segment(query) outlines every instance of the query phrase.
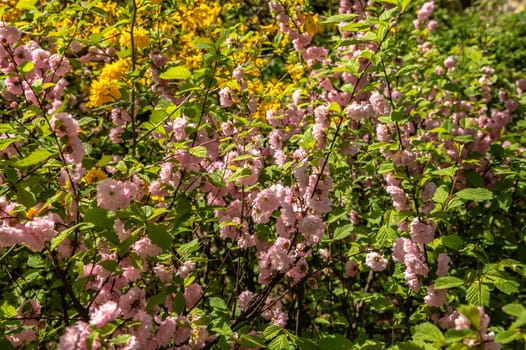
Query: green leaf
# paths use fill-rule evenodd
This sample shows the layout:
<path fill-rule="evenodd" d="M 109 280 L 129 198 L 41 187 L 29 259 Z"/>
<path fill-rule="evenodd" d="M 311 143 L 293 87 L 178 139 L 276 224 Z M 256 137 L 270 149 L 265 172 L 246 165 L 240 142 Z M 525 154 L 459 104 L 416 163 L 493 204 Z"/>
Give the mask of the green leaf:
<path fill-rule="evenodd" d="M 458 168 L 457 166 L 452 166 L 445 168 L 436 170 L 432 172 L 433 175 L 444 176 L 452 177 L 455 176 L 456 172 L 457 172 Z"/>
<path fill-rule="evenodd" d="M 235 173 L 230 176 L 227 180 L 227 182 L 234 182 L 239 179 L 245 177 L 250 176 L 252 173 L 253 172 L 249 169 L 251 168 L 238 168 Z"/>
<path fill-rule="evenodd" d="M 224 300 L 218 297 L 210 297 L 209 299 L 209 303 L 211 308 L 216 311 L 218 311 L 221 313 L 227 313 L 230 311 L 229 310 L 228 306 Z"/>
<path fill-rule="evenodd" d="M 473 305 L 461 305 L 458 309 L 459 312 L 467 318 L 470 322 L 472 326 L 476 331 L 480 331 L 480 314 L 477 307 Z"/>
<path fill-rule="evenodd" d="M 477 336 L 475 332 L 473 330 L 469 329 L 464 329 L 458 330 L 452 329 L 448 329 L 445 334 L 446 340 L 449 343 L 461 341 L 464 339 Z"/>
<path fill-rule="evenodd" d="M 415 326 L 415 330 L 413 336 L 414 340 L 419 341 L 427 341 L 441 343 L 445 342 L 444 336 L 438 327 L 429 322 L 426 322 Z"/>
<path fill-rule="evenodd" d="M 67 238 L 78 229 L 80 230 L 83 229 L 94 227 L 94 225 L 90 223 L 82 222 L 80 223 L 75 225 L 63 231 L 58 235 L 51 240 L 50 250 L 54 250 L 55 249 Z"/>
<path fill-rule="evenodd" d="M 266 346 L 265 342 L 260 337 L 253 335 L 243 335 L 238 341 L 239 344 L 245 347 L 251 348 L 255 348 L 257 347 L 261 348 L 265 348 Z"/>
<path fill-rule="evenodd" d="M 288 338 L 286 334 L 283 334 L 273 339 L 269 344 L 268 349 L 271 350 L 289 350 L 290 345 L 289 342 Z"/>
<path fill-rule="evenodd" d="M 444 236 L 440 238 L 442 245 L 448 248 L 456 250 L 460 249 L 463 245 L 463 240 L 459 235 L 454 234 L 450 235 Z"/>
<path fill-rule="evenodd" d="M 191 77 L 191 73 L 189 69 L 187 67 L 183 66 L 174 66 L 176 67 L 171 67 L 169 68 L 158 76 L 162 79 L 170 80 L 173 79 L 187 79 Z"/>
<path fill-rule="evenodd" d="M 34 64 L 32 61 L 29 61 L 22 63 L 20 66 L 21 71 L 26 74 L 32 71 L 35 65 Z"/>
<path fill-rule="evenodd" d="M 479 281 L 475 281 L 472 285 L 467 288 L 466 293 L 466 301 L 469 303 L 474 305 L 487 306 L 489 305 L 490 297 L 490 291 L 489 287 L 485 284 Z"/>
<path fill-rule="evenodd" d="M 164 250 L 169 250 L 173 243 L 173 238 L 170 234 L 165 226 L 161 224 L 152 223 L 148 223 L 146 227 L 147 232 L 148 236 L 153 243 Z"/>
<path fill-rule="evenodd" d="M 352 230 L 354 227 L 355 226 L 351 224 L 347 224 L 347 225 L 337 227 L 334 231 L 333 239 L 331 240 L 340 240 L 346 238 L 351 234 Z"/>
<path fill-rule="evenodd" d="M 461 279 L 453 276 L 442 276 L 444 277 L 439 277 L 435 280 L 434 284 L 434 288 L 437 289 L 442 289 L 451 288 L 463 285 L 465 281 Z"/>
<path fill-rule="evenodd" d="M 17 9 L 28 10 L 35 10 L 39 9 L 36 6 L 36 0 L 19 0 L 17 3 L 16 7 Z"/>
<path fill-rule="evenodd" d="M 506 313 L 513 316 L 518 317 L 524 315 L 526 315 L 526 309 L 523 305 L 516 303 L 512 303 L 506 305 L 502 307 L 502 310 Z"/>
<path fill-rule="evenodd" d="M 391 246 L 394 240 L 396 240 L 397 236 L 397 235 L 396 231 L 392 228 L 388 226 L 385 225 L 381 227 L 380 228 L 375 238 L 375 242 L 378 247 L 384 247 Z"/>
<path fill-rule="evenodd" d="M 206 158 L 207 156 L 207 149 L 203 146 L 194 146 L 196 147 L 192 147 L 189 151 L 189 153 L 199 158 Z"/>
<path fill-rule="evenodd" d="M 359 15 L 355 14 L 339 14 L 337 15 L 333 15 L 322 21 L 319 23 L 325 24 L 336 23 L 345 22 L 349 22 L 351 21 Z"/>
<path fill-rule="evenodd" d="M 456 193 L 456 196 L 462 199 L 468 200 L 472 200 L 478 202 L 484 201 L 487 200 L 491 200 L 493 197 L 493 193 L 490 191 L 484 188 L 467 188 L 469 189 L 464 189 Z"/>
<path fill-rule="evenodd" d="M 45 149 L 38 149 L 40 150 L 36 150 L 30 154 L 26 157 L 15 162 L 13 166 L 20 167 L 26 167 L 38 164 L 39 163 L 46 160 L 53 155 L 53 153 Z"/>
<path fill-rule="evenodd" d="M 114 222 L 114 217 L 112 214 L 112 212 L 102 208 L 89 208 L 86 212 L 84 217 L 85 221 L 93 224 L 97 228 L 105 228 L 109 229 L 113 228 Z"/>
<path fill-rule="evenodd" d="M 193 253 L 199 249 L 200 245 L 200 243 L 198 239 L 197 238 L 193 240 L 184 244 L 183 244 L 176 249 L 177 251 L 180 255 L 182 259 L 187 260 Z"/>
<path fill-rule="evenodd" d="M 17 315 L 17 309 L 6 300 L 5 299 L 0 307 L 0 314 L 1 314 L 3 318 L 11 318 Z"/>
<path fill-rule="evenodd" d="M 332 335 L 326 335 L 320 339 L 319 346 L 320 350 L 321 349 L 342 350 L 351 349 L 353 348 L 353 344 L 349 339 L 342 335 L 338 334 Z"/>
<path fill-rule="evenodd" d="M 407 8 L 409 4 L 412 4 L 410 3 L 414 0 L 402 0 L 401 3 L 401 11 L 404 12 Z"/>
<path fill-rule="evenodd" d="M 131 339 L 132 335 L 128 334 L 122 334 L 117 336 L 116 336 L 111 339 L 111 344 L 122 344 L 126 343 Z"/>
<path fill-rule="evenodd" d="M 281 327 L 274 325 L 270 325 L 263 330 L 263 335 L 266 340 L 269 340 L 274 338 L 283 332 L 283 330 Z"/>
<path fill-rule="evenodd" d="M 515 330 L 508 330 L 503 332 L 499 333 L 495 336 L 495 341 L 501 344 L 506 344 L 511 342 L 520 338 L 520 332 L 519 332 Z"/>
<path fill-rule="evenodd" d="M 435 203 L 444 204 L 447 199 L 449 195 L 448 191 L 442 186 L 437 188 L 432 198 Z"/>

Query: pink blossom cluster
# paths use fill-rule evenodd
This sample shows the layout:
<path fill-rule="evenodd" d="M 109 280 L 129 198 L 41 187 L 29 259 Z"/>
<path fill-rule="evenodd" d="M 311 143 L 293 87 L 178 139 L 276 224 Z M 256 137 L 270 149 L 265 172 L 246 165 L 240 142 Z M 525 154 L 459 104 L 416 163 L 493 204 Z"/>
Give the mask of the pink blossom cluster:
<path fill-rule="evenodd" d="M 394 242 L 392 256 L 394 261 L 404 263 L 406 268 L 404 272 L 404 277 L 410 289 L 416 291 L 420 290 L 421 283 L 418 276 L 426 277 L 430 271 L 424 255 L 423 246 L 406 238 L 400 237 Z"/>
<path fill-rule="evenodd" d="M 9 202 L 5 197 L 0 196 L 0 215 L 1 220 L 0 231 L 0 247 L 8 247 L 17 244 L 24 245 L 33 251 L 41 251 L 45 248 L 47 243 L 59 233 L 57 225 L 63 223 L 62 219 L 55 213 L 49 213 L 41 217 L 35 217 L 31 220 L 24 221 L 22 217 L 18 215 L 19 211 L 17 209 L 19 205 L 15 202 Z"/>
<path fill-rule="evenodd" d="M 49 113 L 58 110 L 62 103 L 61 99 L 67 84 L 65 77 L 69 70 L 70 66 L 68 59 L 58 54 L 53 54 L 43 49 L 34 41 L 30 41 L 24 44 L 20 44 L 21 34 L 16 27 L 0 22 L 0 71 L 9 76 L 5 80 L 6 89 L 2 92 L 2 96 L 5 100 L 10 101 L 13 107 L 22 102 L 44 108 Z M 46 88 L 41 88 L 46 84 Z"/>

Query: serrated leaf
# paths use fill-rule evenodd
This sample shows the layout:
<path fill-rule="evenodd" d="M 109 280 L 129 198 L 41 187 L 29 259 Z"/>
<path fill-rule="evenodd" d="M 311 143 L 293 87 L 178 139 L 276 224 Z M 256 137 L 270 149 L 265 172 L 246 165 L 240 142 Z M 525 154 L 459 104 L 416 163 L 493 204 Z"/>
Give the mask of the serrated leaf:
<path fill-rule="evenodd" d="M 456 196 L 462 199 L 468 200 L 472 200 L 478 202 L 484 201 L 487 200 L 491 200 L 493 197 L 493 193 L 490 191 L 484 188 L 467 188 L 469 189 L 464 189 L 456 193 Z"/>
<path fill-rule="evenodd" d="M 207 156 L 207 149 L 203 146 L 194 146 L 196 147 L 192 147 L 189 151 L 189 153 L 199 158 L 206 158 Z"/>
<path fill-rule="evenodd" d="M 289 350 L 290 345 L 289 342 L 288 338 L 286 334 L 283 334 L 273 339 L 269 344 L 268 349 L 271 350 Z"/>
<path fill-rule="evenodd" d="M 347 225 L 337 227 L 334 231 L 333 239 L 331 240 L 341 240 L 346 238 L 351 234 L 352 230 L 354 227 L 355 226 L 351 224 L 347 224 Z"/>
<path fill-rule="evenodd" d="M 452 166 L 445 168 L 436 170 L 432 172 L 433 175 L 444 176 L 452 177 L 455 176 L 456 172 L 457 172 L 458 168 L 457 166 Z"/>
<path fill-rule="evenodd" d="M 17 309 L 6 300 L 4 300 L 4 301 L 0 307 L 0 313 L 2 314 L 3 318 L 11 318 L 17 315 Z"/>
<path fill-rule="evenodd" d="M 281 334 L 283 330 L 281 327 L 274 325 L 270 325 L 263 330 L 263 335 L 266 340 L 269 340 L 274 338 L 280 334 Z"/>
<path fill-rule="evenodd" d="M 15 162 L 14 165 L 17 167 L 26 167 L 30 166 L 35 165 L 46 160 L 53 155 L 53 153 L 45 149 L 40 149 L 34 151 L 26 157 Z"/>
<path fill-rule="evenodd" d="M 487 306 L 489 305 L 490 297 L 490 290 L 488 286 L 476 280 L 466 291 L 466 301 L 469 303 L 474 305 Z"/>
<path fill-rule="evenodd" d="M 434 288 L 437 289 L 442 289 L 451 288 L 463 285 L 465 281 L 461 279 L 453 276 L 442 276 L 444 277 L 439 277 L 435 280 L 434 284 Z"/>
<path fill-rule="evenodd" d="M 198 239 L 197 238 L 193 240 L 184 244 L 183 244 L 176 249 L 177 251 L 180 255 L 183 260 L 185 260 L 189 258 L 193 253 L 199 249 L 200 245 L 200 243 Z"/>
<path fill-rule="evenodd" d="M 415 326 L 415 330 L 413 336 L 414 340 L 419 341 L 427 341 L 434 342 L 443 343 L 445 340 L 444 336 L 438 327 L 429 322 L 426 322 Z"/>
<path fill-rule="evenodd" d="M 189 69 L 184 66 L 174 66 L 176 67 L 171 67 L 169 68 L 158 76 L 162 79 L 170 80 L 175 79 L 187 79 L 191 77 L 191 73 Z"/>
<path fill-rule="evenodd" d="M 393 242 L 396 238 L 396 232 L 393 228 L 386 226 L 381 226 L 375 238 L 375 242 L 378 247 L 386 247 L 392 245 L 392 240 Z"/>
<path fill-rule="evenodd" d="M 446 191 L 444 187 L 440 186 L 442 187 L 438 187 L 435 192 L 432 199 L 435 203 L 444 204 L 447 199 L 449 195 L 448 191 Z"/>

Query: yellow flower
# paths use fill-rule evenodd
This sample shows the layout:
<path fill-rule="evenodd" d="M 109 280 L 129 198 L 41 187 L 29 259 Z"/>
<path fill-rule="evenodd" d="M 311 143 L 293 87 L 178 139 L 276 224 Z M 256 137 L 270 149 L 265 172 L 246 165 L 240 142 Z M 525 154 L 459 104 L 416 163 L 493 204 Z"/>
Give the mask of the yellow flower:
<path fill-rule="evenodd" d="M 118 80 L 124 77 L 124 75 L 130 65 L 130 59 L 120 59 L 115 62 L 105 65 L 101 72 L 99 79 L 102 80 Z"/>
<path fill-rule="evenodd" d="M 90 92 L 90 99 L 87 105 L 89 107 L 98 107 L 106 103 L 115 101 L 121 97 L 121 94 L 119 90 L 118 81 L 102 79 L 92 81 Z"/>
<path fill-rule="evenodd" d="M 84 181 L 88 184 L 91 184 L 107 178 L 107 176 L 101 169 L 97 168 L 93 168 L 88 171 L 84 177 Z"/>
<path fill-rule="evenodd" d="M 134 44 L 136 48 L 143 49 L 148 46 L 150 42 L 150 38 L 148 36 L 148 32 L 142 28 L 134 28 L 133 35 L 134 40 Z M 125 33 L 121 36 L 120 40 L 120 43 L 122 47 L 129 48 L 131 47 L 131 34 L 129 33 Z"/>

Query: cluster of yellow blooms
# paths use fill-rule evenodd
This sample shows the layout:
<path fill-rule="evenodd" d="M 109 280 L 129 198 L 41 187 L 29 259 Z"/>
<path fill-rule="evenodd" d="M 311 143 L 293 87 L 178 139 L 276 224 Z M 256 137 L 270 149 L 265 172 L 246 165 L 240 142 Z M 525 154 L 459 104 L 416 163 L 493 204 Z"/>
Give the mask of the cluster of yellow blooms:
<path fill-rule="evenodd" d="M 89 107 L 97 107 L 109 102 L 117 101 L 121 96 L 120 87 L 130 65 L 130 59 L 120 59 L 115 62 L 105 65 L 98 78 L 91 83 L 90 95 L 90 99 L 87 105 Z"/>
<path fill-rule="evenodd" d="M 244 4 L 233 1 L 208 1 L 198 0 L 178 1 L 178 6 L 167 9 L 161 0 L 136 0 L 136 17 L 132 32 L 131 23 L 131 8 L 118 0 L 89 0 L 90 5 L 105 13 L 105 16 L 98 17 L 92 13 L 82 20 L 76 39 L 91 46 L 90 36 L 99 34 L 101 41 L 94 46 L 102 49 L 110 47 L 115 49 L 120 58 L 110 63 L 94 62 L 88 64 L 97 77 L 87 85 L 89 92 L 88 108 L 97 108 L 119 100 L 122 96 L 123 89 L 131 84 L 128 73 L 132 65 L 132 58 L 136 66 L 145 66 L 148 61 L 149 48 L 154 48 L 167 56 L 168 61 L 183 65 L 192 71 L 203 67 L 203 50 L 196 47 L 196 41 L 201 38 L 218 39 L 222 33 L 225 19 L 239 17 L 239 22 L 228 38 L 222 53 L 231 62 L 230 67 L 243 66 L 249 86 L 244 92 L 257 102 L 258 107 L 256 115 L 264 118 L 266 110 L 279 108 L 287 83 L 297 83 L 305 74 L 301 60 L 291 47 L 290 39 L 285 35 L 280 35 L 277 23 L 271 20 L 268 24 L 261 23 L 259 17 L 248 12 L 240 15 L 239 8 Z M 300 30 L 313 35 L 323 30 L 318 20 L 318 16 L 302 13 Z M 282 57 L 286 75 L 278 76 L 268 68 L 270 58 L 276 56 Z M 219 90 L 229 83 L 231 74 L 226 66 L 219 66 L 216 72 Z M 66 16 L 57 26 L 58 28 L 75 27 L 76 19 Z M 304 0 L 286 0 L 286 7 L 292 9 L 305 6 Z M 17 0 L 0 0 L 0 2 L 16 5 Z M 130 53 L 132 42 L 135 50 L 133 59 Z M 168 42 L 170 48 L 166 50 Z"/>

